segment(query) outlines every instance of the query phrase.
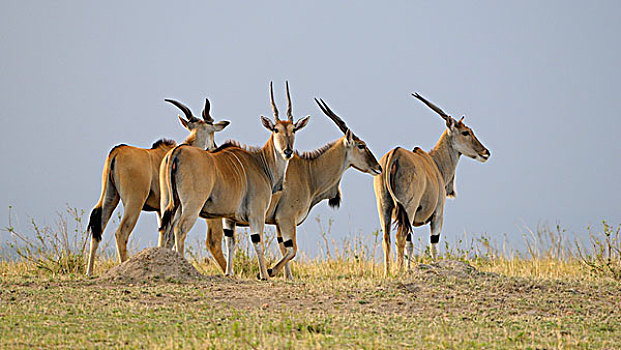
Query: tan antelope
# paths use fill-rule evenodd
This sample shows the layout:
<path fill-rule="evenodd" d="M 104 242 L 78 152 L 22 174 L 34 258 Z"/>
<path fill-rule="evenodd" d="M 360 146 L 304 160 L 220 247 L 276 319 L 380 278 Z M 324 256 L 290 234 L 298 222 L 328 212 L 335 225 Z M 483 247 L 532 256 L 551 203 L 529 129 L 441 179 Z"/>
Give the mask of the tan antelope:
<path fill-rule="evenodd" d="M 344 173 L 348 168 L 353 167 L 361 172 L 376 175 L 381 174 L 382 168 L 364 141 L 359 138 L 347 127 L 346 123 L 331 110 L 324 101 L 314 99 L 321 109 L 339 128 L 345 134 L 341 138 L 314 151 L 294 155 L 287 168 L 285 184 L 283 191 L 272 194 L 271 202 L 265 219 L 266 224 L 276 225 L 277 239 L 282 257 L 272 269 L 268 269 L 269 277 L 274 277 L 284 266 L 287 279 L 293 279 L 288 263 L 297 254 L 296 227 L 304 222 L 310 211 L 315 205 L 323 200 L 328 200 L 328 204 L 332 207 L 339 207 L 341 199 L 340 183 Z M 228 254 L 228 260 L 224 259 L 222 252 L 222 231 L 212 228 L 210 219 L 207 241 L 210 252 L 221 268 L 228 275 L 233 275 L 234 233 L 236 223 L 226 219 L 224 232 Z M 219 227 L 217 221 L 214 226 Z"/>
<path fill-rule="evenodd" d="M 159 166 L 166 153 L 173 149 L 177 144 L 171 140 L 161 139 L 153 144 L 151 149 L 147 149 L 130 146 L 124 144 L 114 147 L 110 152 L 105 162 L 102 178 L 102 190 L 100 198 L 91 213 L 88 228 L 91 235 L 91 244 L 87 271 L 87 275 L 91 275 L 93 271 L 96 252 L 106 226 L 119 201 L 123 201 L 124 211 L 123 216 L 115 235 L 119 262 L 127 261 L 127 241 L 137 221 L 141 211 L 156 211 L 159 219 L 160 192 L 159 185 Z M 187 119 L 179 116 L 180 123 L 190 131 L 190 135 L 185 139 L 184 143 L 195 147 L 215 149 L 214 133 L 222 130 L 231 122 L 225 121 L 215 122 L 210 115 L 210 104 L 207 98 L 202 115 L 204 120 L 195 117 L 189 108 L 177 101 L 165 99 L 182 110 Z"/>
<path fill-rule="evenodd" d="M 270 97 L 275 122 L 261 116 L 263 126 L 271 131 L 271 136 L 262 148 L 248 148 L 233 142 L 226 143 L 214 151 L 209 152 L 182 145 L 175 148 L 161 168 L 160 179 L 160 188 L 168 194 L 162 197 L 162 223 L 160 229 L 160 246 L 164 246 L 170 234 L 174 233 L 175 250 L 183 255 L 185 235 L 193 226 L 199 216 L 206 218 L 226 218 L 250 226 L 251 238 L 258 258 L 261 279 L 269 279 L 263 253 L 263 232 L 266 212 L 270 203 L 271 194 L 281 190 L 288 162 L 293 156 L 295 133 L 307 125 L 310 115 L 294 123 L 287 82 L 287 93 L 289 104 L 287 112 L 288 120 L 280 120 L 273 96 L 272 84 L 270 84 Z"/>
<path fill-rule="evenodd" d="M 398 228 L 396 243 L 396 258 L 398 270 L 403 268 L 404 250 L 407 240 L 408 260 L 408 269 L 410 268 L 413 249 L 412 236 L 412 225 L 421 226 L 430 223 L 430 251 L 434 260 L 437 256 L 437 246 L 442 228 L 445 197 L 455 198 L 455 173 L 460 156 L 464 155 L 482 162 L 489 160 L 490 153 L 476 137 L 471 129 L 463 123 L 464 116 L 458 122 L 439 108 L 416 93 L 412 94 L 442 117 L 446 123 L 446 129 L 433 149 L 428 153 L 417 147 L 411 151 L 398 147 L 388 152 L 380 161 L 385 175 L 374 178 L 374 188 L 376 196 L 380 222 L 384 235 L 383 243 L 385 270 L 385 276 L 389 275 L 390 245 L 390 230 L 391 220 L 395 219 Z"/>

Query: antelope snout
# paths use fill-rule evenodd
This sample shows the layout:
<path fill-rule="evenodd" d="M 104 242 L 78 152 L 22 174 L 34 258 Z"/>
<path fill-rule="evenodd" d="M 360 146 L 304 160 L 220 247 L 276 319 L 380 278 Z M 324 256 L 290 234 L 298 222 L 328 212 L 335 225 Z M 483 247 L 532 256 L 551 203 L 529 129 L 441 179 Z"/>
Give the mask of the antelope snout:
<path fill-rule="evenodd" d="M 378 165 L 377 168 L 373 169 L 372 170 L 372 174 L 375 176 L 380 175 L 383 171 L 382 167 L 380 166 L 382 165 Z"/>
<path fill-rule="evenodd" d="M 284 153 L 286 159 L 290 159 L 292 157 L 293 153 L 292 149 L 290 148 L 286 148 L 283 153 Z"/>
<path fill-rule="evenodd" d="M 490 158 L 491 154 L 489 150 L 487 149 L 486 149 L 481 153 L 480 157 L 484 160 L 482 161 L 486 161 Z"/>

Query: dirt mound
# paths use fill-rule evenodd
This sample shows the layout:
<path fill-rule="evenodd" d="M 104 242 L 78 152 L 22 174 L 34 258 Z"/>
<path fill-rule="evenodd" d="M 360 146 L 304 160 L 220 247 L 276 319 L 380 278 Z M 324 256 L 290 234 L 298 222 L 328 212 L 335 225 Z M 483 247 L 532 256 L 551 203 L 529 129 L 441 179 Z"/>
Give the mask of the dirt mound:
<path fill-rule="evenodd" d="M 455 260 L 441 260 L 431 264 L 421 264 L 417 265 L 416 270 L 419 273 L 434 274 L 446 276 L 465 277 L 479 274 L 475 267 L 467 263 L 461 261 Z"/>
<path fill-rule="evenodd" d="M 185 282 L 194 281 L 203 277 L 186 259 L 176 252 L 166 248 L 154 247 L 156 248 L 147 248 L 121 264 L 114 267 L 105 272 L 99 279 L 110 281 L 131 282 L 169 281 L 172 282 Z"/>

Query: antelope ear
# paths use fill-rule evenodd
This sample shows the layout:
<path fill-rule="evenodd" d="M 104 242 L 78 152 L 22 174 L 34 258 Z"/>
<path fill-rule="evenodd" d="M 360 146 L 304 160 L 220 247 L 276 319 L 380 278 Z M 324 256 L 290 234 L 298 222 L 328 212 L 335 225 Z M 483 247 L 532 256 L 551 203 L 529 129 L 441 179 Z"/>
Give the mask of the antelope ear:
<path fill-rule="evenodd" d="M 449 115 L 446 119 L 446 125 L 448 130 L 450 131 L 454 131 L 456 124 L 456 123 L 455 119 L 450 116 Z"/>
<path fill-rule="evenodd" d="M 310 116 L 308 116 L 304 118 L 297 121 L 294 125 L 294 132 L 299 130 L 305 127 L 308 123 L 310 119 Z"/>
<path fill-rule="evenodd" d="M 222 130 L 230 124 L 230 122 L 228 121 L 220 121 L 216 123 L 215 122 L 214 127 L 216 132 Z"/>
<path fill-rule="evenodd" d="M 269 119 L 263 116 L 261 116 L 261 120 L 264 127 L 271 131 L 274 131 L 275 127 L 274 123 Z"/>
<path fill-rule="evenodd" d="M 345 134 L 345 144 L 346 146 L 350 146 L 353 145 L 354 141 L 354 136 L 353 132 L 349 129 L 348 129 Z"/>
<path fill-rule="evenodd" d="M 189 125 L 188 127 L 189 121 L 186 120 L 179 115 L 178 117 L 183 127 L 186 127 L 184 128 L 189 129 Z"/>

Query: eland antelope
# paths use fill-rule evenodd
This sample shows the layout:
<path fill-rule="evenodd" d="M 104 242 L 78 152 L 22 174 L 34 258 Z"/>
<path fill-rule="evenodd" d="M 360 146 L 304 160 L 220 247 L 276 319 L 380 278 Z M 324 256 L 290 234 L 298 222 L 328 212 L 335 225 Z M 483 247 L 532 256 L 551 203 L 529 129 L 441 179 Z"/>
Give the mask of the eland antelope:
<path fill-rule="evenodd" d="M 123 201 L 124 211 L 123 216 L 115 234 L 119 262 L 127 261 L 127 241 L 137 221 L 141 211 L 157 211 L 159 220 L 160 191 L 159 184 L 159 170 L 160 164 L 166 153 L 173 149 L 177 144 L 171 140 L 161 139 L 153 144 L 150 149 L 139 148 L 122 144 L 115 147 L 111 150 L 104 165 L 101 196 L 91 213 L 88 227 L 91 237 L 91 243 L 87 271 L 87 275 L 91 275 L 93 271 L 96 252 L 106 226 L 119 201 Z M 214 133 L 222 130 L 231 122 L 227 121 L 215 122 L 210 113 L 210 101 L 206 99 L 204 109 L 202 113 L 202 120 L 194 116 L 188 107 L 175 100 L 164 99 L 179 108 L 185 115 L 187 119 L 179 116 L 180 122 L 190 133 L 183 143 L 196 147 L 215 149 Z"/>
<path fill-rule="evenodd" d="M 341 199 L 340 183 L 344 173 L 348 168 L 353 167 L 361 172 L 376 175 L 381 174 L 382 169 L 376 159 L 363 140 L 357 137 L 347 126 L 345 122 L 330 109 L 324 101 L 315 99 L 320 108 L 339 128 L 345 135 L 339 139 L 325 145 L 317 150 L 300 154 L 296 153 L 290 161 L 286 171 L 285 185 L 282 191 L 273 194 L 265 220 L 266 224 L 276 225 L 277 239 L 282 257 L 272 269 L 268 269 L 269 277 L 274 277 L 284 266 L 287 279 L 293 279 L 288 263 L 297 254 L 296 227 L 304 222 L 312 208 L 321 201 L 326 200 L 331 207 L 339 207 Z M 210 252 L 223 271 L 228 275 L 233 275 L 232 264 L 234 249 L 234 232 L 236 223 L 231 220 L 224 220 L 224 234 L 228 253 L 226 261 L 222 253 L 222 232 L 211 227 L 212 219 L 209 224 L 207 241 Z"/>
<path fill-rule="evenodd" d="M 446 129 L 433 149 L 427 153 L 417 146 L 411 151 L 398 147 L 390 151 L 380 159 L 380 163 L 385 171 L 383 176 L 374 177 L 374 187 L 381 226 L 383 230 L 384 270 L 385 277 L 389 275 L 390 245 L 390 230 L 391 220 L 395 219 L 398 230 L 396 238 L 396 260 L 399 271 L 403 268 L 404 250 L 407 240 L 408 260 L 408 269 L 410 268 L 413 249 L 412 236 L 412 225 L 421 226 L 430 223 L 430 251 L 434 260 L 437 256 L 437 246 L 442 228 L 445 197 L 452 198 L 456 196 L 455 187 L 455 173 L 460 156 L 464 155 L 482 162 L 488 161 L 490 154 L 489 150 L 481 144 L 471 129 L 463 123 L 464 116 L 458 121 L 415 92 L 413 95 L 442 117 L 446 123 Z"/>
<path fill-rule="evenodd" d="M 227 142 L 211 153 L 193 147 L 177 146 L 161 166 L 160 179 L 161 190 L 167 192 L 161 203 L 162 217 L 159 245 L 164 246 L 168 241 L 168 237 L 174 232 L 174 249 L 182 255 L 184 251 L 184 241 L 188 231 L 192 228 L 199 216 L 209 219 L 226 218 L 250 226 L 251 237 L 258 259 L 261 279 L 269 279 L 263 253 L 263 233 L 265 218 L 272 194 L 282 190 L 283 182 L 288 163 L 293 156 L 295 133 L 307 125 L 310 115 L 294 122 L 288 84 L 286 86 L 288 102 L 287 120 L 280 120 L 273 96 L 273 88 L 270 82 L 270 96 L 274 122 L 261 115 L 262 125 L 272 132 L 266 144 L 260 148 L 249 148 L 233 142 Z"/>

